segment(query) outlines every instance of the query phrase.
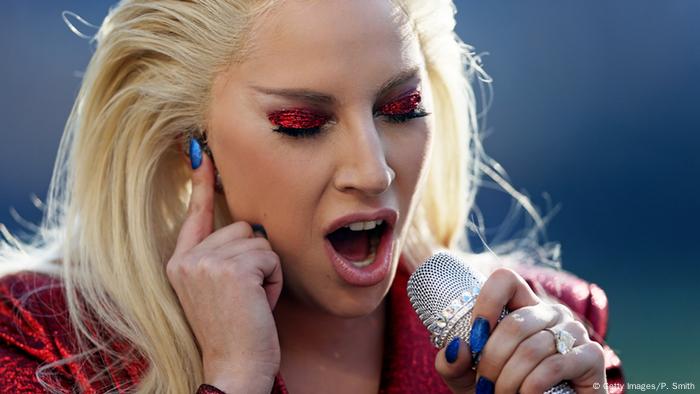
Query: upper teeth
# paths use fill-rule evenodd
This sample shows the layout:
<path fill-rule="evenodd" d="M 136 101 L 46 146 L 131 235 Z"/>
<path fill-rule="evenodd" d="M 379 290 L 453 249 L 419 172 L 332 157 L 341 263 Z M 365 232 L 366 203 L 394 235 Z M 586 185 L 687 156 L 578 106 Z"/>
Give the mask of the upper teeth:
<path fill-rule="evenodd" d="M 344 226 L 345 228 L 349 228 L 353 231 L 358 231 L 369 230 L 374 228 L 382 224 L 384 220 L 378 220 L 374 221 L 355 222 L 348 225 Z"/>

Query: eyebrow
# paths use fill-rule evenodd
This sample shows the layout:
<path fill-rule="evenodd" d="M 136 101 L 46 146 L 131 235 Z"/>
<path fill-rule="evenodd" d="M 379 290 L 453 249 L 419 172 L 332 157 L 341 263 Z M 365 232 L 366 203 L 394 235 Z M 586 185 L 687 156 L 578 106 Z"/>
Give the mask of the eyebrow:
<path fill-rule="evenodd" d="M 275 89 L 251 85 L 251 88 L 265 94 L 278 96 L 290 99 L 295 99 L 314 103 L 327 105 L 339 102 L 334 96 L 306 89 Z M 377 97 L 386 92 L 414 78 L 418 75 L 419 70 L 419 66 L 413 66 L 400 72 L 382 84 L 377 91 Z"/>

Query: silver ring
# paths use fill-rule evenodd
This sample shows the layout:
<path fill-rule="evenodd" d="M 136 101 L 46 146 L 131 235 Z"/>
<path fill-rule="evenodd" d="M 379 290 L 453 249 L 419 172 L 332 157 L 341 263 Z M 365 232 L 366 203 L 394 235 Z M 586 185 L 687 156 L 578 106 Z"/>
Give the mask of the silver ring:
<path fill-rule="evenodd" d="M 551 328 L 544 328 L 548 331 L 554 335 L 555 343 L 555 347 L 558 353 L 562 354 L 566 354 L 571 351 L 576 340 L 574 336 L 565 330 L 561 329 Z"/>

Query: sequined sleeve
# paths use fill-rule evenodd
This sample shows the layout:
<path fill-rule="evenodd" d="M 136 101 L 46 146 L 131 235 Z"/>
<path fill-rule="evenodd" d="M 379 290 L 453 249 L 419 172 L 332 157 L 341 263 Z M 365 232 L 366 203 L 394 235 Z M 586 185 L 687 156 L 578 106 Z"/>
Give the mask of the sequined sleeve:
<path fill-rule="evenodd" d="M 4 394 L 27 393 L 42 393 L 47 391 L 40 385 L 35 375 L 37 368 L 40 364 L 40 362 L 25 354 L 20 350 L 16 350 L 5 343 L 0 344 L 0 393 Z M 54 376 L 51 380 L 51 384 L 64 388 L 69 393 L 72 383 L 68 379 Z M 0 330 L 4 329 L 0 326 Z"/>
<path fill-rule="evenodd" d="M 24 271 L 10 275 L 0 276 L 0 394 L 31 393 L 43 393 L 48 392 L 37 379 L 37 372 L 44 365 L 69 358 L 78 352 L 69 322 L 62 282 L 59 278 L 35 272 Z M 84 360 L 66 363 L 59 367 L 48 369 L 41 375 L 41 380 L 49 384 L 52 389 L 67 393 L 79 392 L 88 394 L 105 392 L 110 389 L 120 393 L 127 392 L 128 388 L 138 383 L 142 372 L 147 370 L 147 363 L 142 358 L 137 358 L 119 370 L 106 368 L 108 372 L 95 379 L 95 373 L 85 365 Z M 226 394 L 212 385 L 202 384 L 194 394 Z M 130 351 L 129 347 L 118 341 L 112 341 L 112 350 L 119 353 L 125 353 Z M 98 357 L 107 363 L 109 355 L 100 353 Z"/>
<path fill-rule="evenodd" d="M 17 276 L 3 277 L 0 281 L 0 393 L 42 393 L 46 391 L 36 377 L 37 368 L 43 364 L 59 360 L 61 357 L 55 353 L 56 347 L 51 339 L 51 335 L 36 317 L 27 308 L 27 304 L 32 300 L 17 296 L 23 292 L 23 284 Z M 55 387 L 70 392 L 74 384 L 69 374 L 53 371 L 42 379 Z"/>

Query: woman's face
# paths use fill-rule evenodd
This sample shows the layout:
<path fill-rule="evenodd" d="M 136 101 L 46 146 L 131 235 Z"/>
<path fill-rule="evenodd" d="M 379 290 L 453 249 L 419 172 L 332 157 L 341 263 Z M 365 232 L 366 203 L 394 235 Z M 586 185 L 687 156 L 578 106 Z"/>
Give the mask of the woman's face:
<path fill-rule="evenodd" d="M 433 123 L 430 91 L 423 58 L 414 35 L 401 26 L 402 11 L 395 11 L 390 1 L 366 0 L 292 1 L 284 2 L 257 22 L 252 37 L 253 50 L 243 63 L 232 66 L 215 79 L 209 118 L 209 141 L 224 187 L 226 201 L 233 219 L 262 224 L 266 230 L 273 250 L 279 255 L 284 274 L 285 297 L 339 316 L 351 317 L 365 315 L 377 307 L 391 285 L 414 206 L 417 202 L 431 148 Z M 393 230 L 388 268 L 359 284 L 340 273 L 329 257 L 326 245 L 328 227 L 346 214 L 371 213 L 386 207 L 398 214 Z"/>

